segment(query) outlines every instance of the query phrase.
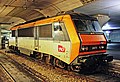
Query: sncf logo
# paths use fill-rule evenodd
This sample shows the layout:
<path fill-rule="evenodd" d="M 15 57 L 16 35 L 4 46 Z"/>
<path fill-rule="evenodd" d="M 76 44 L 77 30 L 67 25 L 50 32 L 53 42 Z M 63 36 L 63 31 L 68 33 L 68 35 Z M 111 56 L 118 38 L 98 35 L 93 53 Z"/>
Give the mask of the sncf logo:
<path fill-rule="evenodd" d="M 62 46 L 60 45 L 58 45 L 58 52 L 65 52 L 66 49 Z"/>

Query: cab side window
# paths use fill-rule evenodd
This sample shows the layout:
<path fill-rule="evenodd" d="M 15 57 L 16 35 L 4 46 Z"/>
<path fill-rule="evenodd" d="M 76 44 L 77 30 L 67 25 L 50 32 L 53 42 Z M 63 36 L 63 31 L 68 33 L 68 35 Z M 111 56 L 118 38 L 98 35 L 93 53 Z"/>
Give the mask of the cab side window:
<path fill-rule="evenodd" d="M 65 26 L 63 22 L 56 22 L 54 23 L 53 24 L 53 29 L 54 27 L 53 35 L 53 39 L 59 41 L 65 41 L 69 40 L 68 37 L 68 36 Z"/>
<path fill-rule="evenodd" d="M 54 31 L 62 31 L 62 29 L 59 23 L 54 23 Z"/>

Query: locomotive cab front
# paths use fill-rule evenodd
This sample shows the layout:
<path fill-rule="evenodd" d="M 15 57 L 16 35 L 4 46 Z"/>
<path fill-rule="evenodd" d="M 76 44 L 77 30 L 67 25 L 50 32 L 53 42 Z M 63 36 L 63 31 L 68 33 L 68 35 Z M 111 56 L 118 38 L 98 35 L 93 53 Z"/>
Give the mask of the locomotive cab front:
<path fill-rule="evenodd" d="M 91 17 L 81 14 L 83 15 L 78 14 L 76 15 L 72 15 L 71 17 L 74 25 L 76 29 L 76 31 L 80 40 L 80 44 L 79 53 L 78 57 L 74 60 L 72 64 L 73 64 L 73 68 L 79 68 L 76 64 L 80 65 L 79 64 L 83 67 L 81 68 L 86 68 L 86 67 L 90 68 L 97 67 L 102 64 L 106 62 L 109 62 L 113 60 L 113 57 L 112 56 L 108 56 L 107 52 L 106 54 L 107 43 L 106 39 L 102 30 L 96 18 Z"/>

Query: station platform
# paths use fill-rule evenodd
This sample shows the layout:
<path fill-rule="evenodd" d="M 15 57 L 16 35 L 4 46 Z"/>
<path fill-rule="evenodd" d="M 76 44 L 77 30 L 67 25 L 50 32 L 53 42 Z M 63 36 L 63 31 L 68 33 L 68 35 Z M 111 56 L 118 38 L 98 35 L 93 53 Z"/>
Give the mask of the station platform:
<path fill-rule="evenodd" d="M 114 59 L 120 60 L 120 43 L 108 43 L 107 46 L 107 53 L 112 56 L 113 56 Z"/>

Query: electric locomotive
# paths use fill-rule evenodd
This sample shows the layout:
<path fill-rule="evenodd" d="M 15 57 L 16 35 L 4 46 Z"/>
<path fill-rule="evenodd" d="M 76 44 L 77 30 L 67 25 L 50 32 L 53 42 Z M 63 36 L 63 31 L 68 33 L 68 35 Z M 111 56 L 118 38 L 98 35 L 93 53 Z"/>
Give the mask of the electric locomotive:
<path fill-rule="evenodd" d="M 44 60 L 51 63 L 51 64 L 64 68 L 69 68 L 72 70 L 77 71 L 83 68 L 94 68 L 91 70 L 93 70 L 100 65 L 105 62 L 109 62 L 113 60 L 113 57 L 106 54 L 106 50 L 107 42 L 103 32 L 96 18 L 91 17 L 83 14 L 77 13 L 67 13 L 62 15 L 46 18 L 44 18 L 37 20 L 32 21 L 17 25 L 11 28 L 12 34 L 11 38 L 9 40 L 9 49 L 29 55 L 33 57 L 38 57 L 42 60 Z"/>

